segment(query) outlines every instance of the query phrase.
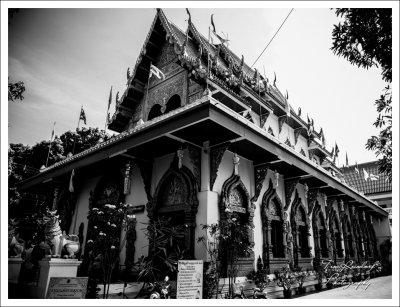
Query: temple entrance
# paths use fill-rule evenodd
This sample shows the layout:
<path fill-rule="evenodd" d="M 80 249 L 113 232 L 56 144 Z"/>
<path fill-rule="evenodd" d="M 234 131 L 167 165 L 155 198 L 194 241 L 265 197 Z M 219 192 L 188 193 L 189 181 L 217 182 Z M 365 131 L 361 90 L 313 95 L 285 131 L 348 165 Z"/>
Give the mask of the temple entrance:
<path fill-rule="evenodd" d="M 249 195 L 244 185 L 241 181 L 239 175 L 233 175 L 226 180 L 222 188 L 222 192 L 220 206 L 220 214 L 221 224 L 223 229 L 221 231 L 225 233 L 227 238 L 220 247 L 221 263 L 222 268 L 221 277 L 236 276 L 246 276 L 250 271 L 254 269 L 254 254 L 252 250 L 253 244 L 253 230 L 252 232 L 254 211 L 251 205 Z"/>
<path fill-rule="evenodd" d="M 318 216 L 318 220 L 317 224 L 319 235 L 319 242 L 321 254 L 322 259 L 323 258 L 328 258 L 329 256 L 329 254 L 327 242 L 328 238 L 327 237 L 327 231 L 325 226 L 324 219 L 321 212 L 320 212 Z"/>
<path fill-rule="evenodd" d="M 293 200 L 291 212 L 291 219 L 292 231 L 294 239 L 294 266 L 302 267 L 303 269 L 307 268 L 311 268 L 311 259 L 309 239 L 310 234 L 309 231 L 309 220 L 304 207 L 296 189 L 295 199 Z"/>
<path fill-rule="evenodd" d="M 160 220 L 169 220 L 165 228 L 174 233 L 172 245 L 167 242 L 165 249 L 166 253 L 177 259 L 194 259 L 194 253 L 195 241 L 194 230 L 198 205 L 197 194 L 197 186 L 194 177 L 188 168 L 184 166 L 178 167 L 178 162 L 176 156 L 170 167 L 161 179 L 157 187 L 153 201 L 148 208 L 148 214 L 150 223 Z M 149 249 L 149 253 L 153 252 Z"/>
<path fill-rule="evenodd" d="M 283 206 L 273 186 L 272 180 L 270 179 L 268 188 L 263 197 L 261 215 L 262 213 L 263 233 L 263 259 L 264 263 L 269 270 L 271 272 L 277 269 L 280 269 L 287 264 L 286 246 L 288 244 L 286 236 L 288 231 L 284 222 L 282 210 Z"/>

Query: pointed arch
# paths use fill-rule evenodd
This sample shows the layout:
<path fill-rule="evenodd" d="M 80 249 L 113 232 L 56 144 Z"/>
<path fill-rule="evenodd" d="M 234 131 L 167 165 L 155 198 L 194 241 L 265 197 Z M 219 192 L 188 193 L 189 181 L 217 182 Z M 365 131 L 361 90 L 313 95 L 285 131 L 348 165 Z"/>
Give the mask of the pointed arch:
<path fill-rule="evenodd" d="M 317 205 L 314 208 L 312 215 L 312 224 L 313 228 L 314 236 L 315 256 L 318 262 L 322 258 L 330 258 L 329 254 L 331 253 L 329 241 L 330 239 L 327 222 L 326 221 L 326 217 L 322 209 L 322 207 L 318 200 L 316 201 Z"/>
<path fill-rule="evenodd" d="M 342 239 L 342 231 L 340 225 L 340 220 L 339 215 L 336 209 L 332 207 L 331 208 L 330 212 L 329 210 L 328 221 L 331 238 L 333 255 L 333 259 L 336 264 L 337 258 L 343 258 Z"/>
<path fill-rule="evenodd" d="M 294 239 L 294 265 L 299 266 L 301 262 L 301 258 L 309 260 L 311 256 L 310 251 L 311 249 L 309 239 L 310 234 L 311 236 L 310 230 L 311 226 L 305 205 L 304 205 L 300 196 L 296 188 L 295 197 L 292 204 L 291 213 L 291 219 L 292 231 Z"/>
<path fill-rule="evenodd" d="M 242 225 L 249 225 L 248 231 L 248 235 L 250 246 L 254 248 L 254 236 L 253 232 L 254 224 L 253 225 L 254 212 L 255 206 L 251 203 L 251 199 L 249 194 L 239 175 L 232 174 L 224 183 L 221 192 L 221 198 L 219 203 L 220 219 L 225 220 L 233 217 L 237 218 Z M 240 254 L 238 262 L 239 275 L 245 275 L 254 269 L 254 251 L 250 255 Z M 230 247 L 221 247 L 222 255 L 222 275 L 226 277 L 230 265 L 229 262 L 230 257 L 227 251 Z"/>
<path fill-rule="evenodd" d="M 164 216 L 171 218 L 171 223 L 178 225 L 185 225 L 187 228 L 182 246 L 185 249 L 187 258 L 194 258 L 194 253 L 195 241 L 194 232 L 196 224 L 196 217 L 199 203 L 197 197 L 197 183 L 195 178 L 191 171 L 185 166 L 178 167 L 176 155 L 169 169 L 167 170 L 159 181 L 155 191 L 154 196 L 147 206 L 147 212 L 150 222 L 153 222 L 157 217 Z"/>
<path fill-rule="evenodd" d="M 270 270 L 281 268 L 283 264 L 287 261 L 287 227 L 284 219 L 283 204 L 279 196 L 273 186 L 272 180 L 270 177 L 268 188 L 264 194 L 262 200 L 261 213 L 261 217 L 263 233 L 263 258 L 264 262 Z"/>

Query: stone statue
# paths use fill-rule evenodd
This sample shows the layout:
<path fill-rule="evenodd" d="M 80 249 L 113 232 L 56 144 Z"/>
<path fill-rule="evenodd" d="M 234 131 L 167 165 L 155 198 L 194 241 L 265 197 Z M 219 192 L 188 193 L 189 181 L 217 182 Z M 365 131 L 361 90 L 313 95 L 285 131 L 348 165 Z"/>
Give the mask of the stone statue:
<path fill-rule="evenodd" d="M 9 219 L 8 232 L 8 251 L 9 257 L 17 258 L 21 256 L 24 250 L 24 247 L 25 241 L 20 238 L 20 235 L 17 229 L 17 225 L 20 223 L 15 220 L 16 219 Z"/>
<path fill-rule="evenodd" d="M 45 223 L 45 237 L 47 242 L 51 247 L 51 257 L 58 258 L 62 256 L 63 248 L 66 253 L 66 258 L 75 258 L 75 254 L 79 251 L 80 244 L 79 243 L 79 239 L 77 235 L 73 235 L 69 236 L 64 232 L 61 231 L 59 217 L 56 213 L 57 211 L 53 211 L 47 210 L 47 215 L 43 219 Z"/>

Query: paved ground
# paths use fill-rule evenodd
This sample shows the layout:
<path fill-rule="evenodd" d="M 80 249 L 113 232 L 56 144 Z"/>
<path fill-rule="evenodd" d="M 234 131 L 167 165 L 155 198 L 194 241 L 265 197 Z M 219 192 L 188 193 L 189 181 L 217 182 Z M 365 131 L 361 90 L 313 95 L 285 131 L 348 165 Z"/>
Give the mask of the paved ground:
<path fill-rule="evenodd" d="M 348 287 L 346 286 L 340 286 L 336 288 L 319 292 L 313 293 L 308 294 L 304 296 L 295 298 L 296 299 L 392 299 L 392 276 L 385 276 L 383 277 L 373 278 L 367 282 L 361 283 L 356 283 Z"/>

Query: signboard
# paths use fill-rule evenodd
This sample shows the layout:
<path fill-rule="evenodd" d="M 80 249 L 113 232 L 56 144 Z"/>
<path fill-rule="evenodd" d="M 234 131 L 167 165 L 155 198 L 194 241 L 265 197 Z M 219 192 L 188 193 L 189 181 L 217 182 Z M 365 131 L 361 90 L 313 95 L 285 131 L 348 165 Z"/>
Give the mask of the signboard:
<path fill-rule="evenodd" d="M 88 277 L 51 277 L 49 283 L 48 289 L 46 297 L 48 299 L 84 299 L 86 294 L 87 287 L 88 281 Z"/>
<path fill-rule="evenodd" d="M 203 277 L 203 260 L 179 260 L 178 263 L 177 293 L 177 299 L 202 299 Z"/>

